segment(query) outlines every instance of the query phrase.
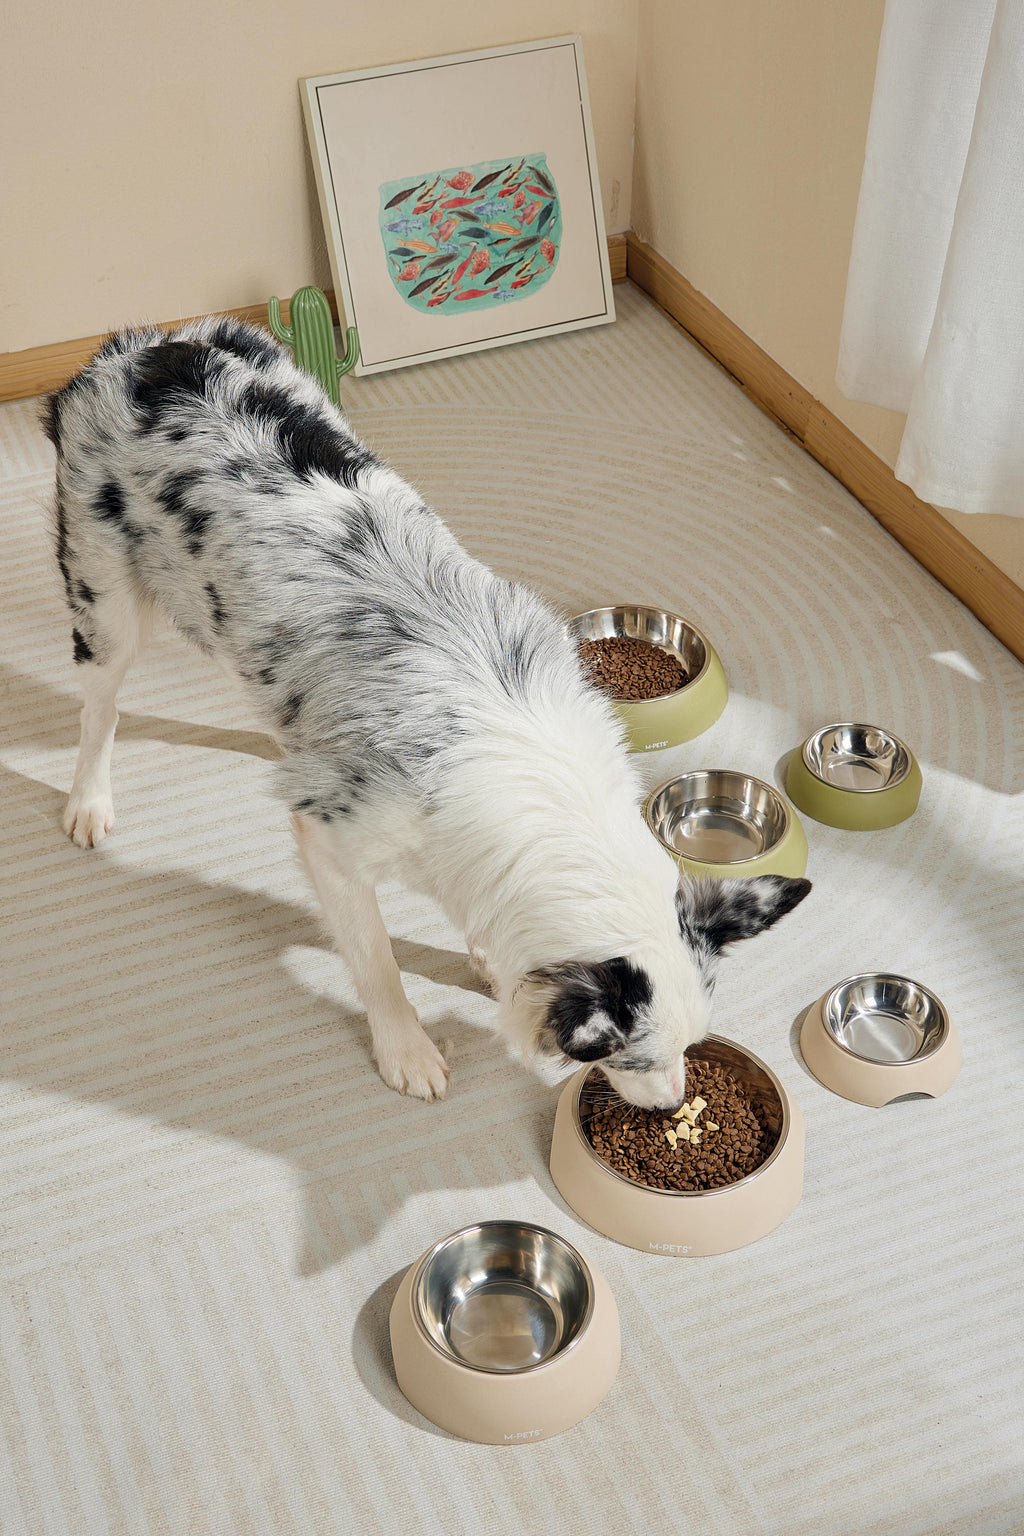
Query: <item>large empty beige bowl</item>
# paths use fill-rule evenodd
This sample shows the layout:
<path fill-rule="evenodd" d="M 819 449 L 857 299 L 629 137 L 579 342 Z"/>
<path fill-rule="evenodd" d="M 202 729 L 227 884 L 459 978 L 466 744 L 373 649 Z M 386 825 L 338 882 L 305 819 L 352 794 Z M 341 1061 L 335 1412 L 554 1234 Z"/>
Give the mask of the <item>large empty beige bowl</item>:
<path fill-rule="evenodd" d="M 931 990 L 905 977 L 889 973 L 864 973 L 848 978 L 825 993 L 807 1013 L 801 1028 L 800 1045 L 806 1064 L 823 1085 L 851 1101 L 878 1108 L 906 1094 L 919 1093 L 935 1097 L 947 1091 L 962 1065 L 960 1042 L 947 1010 Z"/>
<path fill-rule="evenodd" d="M 620 605 L 592 610 L 569 619 L 569 632 L 577 642 L 620 636 L 642 640 L 675 656 L 690 676 L 684 686 L 660 698 L 635 700 L 614 699 L 614 707 L 626 724 L 631 748 L 636 752 L 669 748 L 690 740 L 707 730 L 722 714 L 729 694 L 721 661 L 704 634 L 689 621 L 667 611 L 639 605 Z"/>
<path fill-rule="evenodd" d="M 802 1192 L 805 1132 L 803 1115 L 779 1079 L 761 1060 L 735 1043 L 712 1034 L 689 1050 L 687 1057 L 712 1061 L 728 1069 L 742 1082 L 749 1097 L 758 1101 L 777 1137 L 773 1151 L 754 1172 L 728 1186 L 696 1193 L 659 1190 L 634 1182 L 613 1171 L 593 1148 L 582 1127 L 580 1104 L 593 1068 L 585 1067 L 568 1081 L 559 1098 L 550 1155 L 550 1171 L 557 1188 L 574 1211 L 593 1228 L 621 1243 L 646 1252 L 699 1257 L 726 1252 L 755 1242 L 778 1226 L 796 1207 Z"/>
<path fill-rule="evenodd" d="M 620 1361 L 620 1333 L 616 1304 L 604 1277 L 567 1241 L 548 1229 L 527 1222 L 494 1220 L 465 1227 L 435 1244 L 406 1272 L 390 1311 L 390 1333 L 397 1381 L 406 1398 L 430 1421 L 460 1438 L 488 1444 L 518 1444 L 550 1438 L 580 1421 L 598 1405 L 613 1383 Z"/>

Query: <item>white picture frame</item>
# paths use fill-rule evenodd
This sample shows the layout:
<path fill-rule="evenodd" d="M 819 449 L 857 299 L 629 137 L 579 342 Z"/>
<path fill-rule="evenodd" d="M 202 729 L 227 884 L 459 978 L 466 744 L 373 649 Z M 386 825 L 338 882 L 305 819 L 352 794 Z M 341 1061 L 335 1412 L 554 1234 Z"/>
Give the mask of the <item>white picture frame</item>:
<path fill-rule="evenodd" d="M 615 312 L 581 41 L 574 35 L 345 73 L 313 76 L 299 83 L 336 293 L 347 325 L 358 329 L 360 353 L 354 372 L 363 375 L 611 322 Z"/>

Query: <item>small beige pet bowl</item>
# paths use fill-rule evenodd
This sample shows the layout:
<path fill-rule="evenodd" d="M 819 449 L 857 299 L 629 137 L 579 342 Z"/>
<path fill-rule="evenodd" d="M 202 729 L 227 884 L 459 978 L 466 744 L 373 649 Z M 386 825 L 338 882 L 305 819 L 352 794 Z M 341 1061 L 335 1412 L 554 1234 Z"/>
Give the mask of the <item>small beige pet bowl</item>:
<path fill-rule="evenodd" d="M 893 826 L 910 817 L 918 806 L 922 784 L 921 770 L 909 748 L 891 732 L 880 727 L 847 721 L 824 727 L 811 734 L 789 760 L 785 787 L 794 804 L 818 822 L 848 830 L 874 830 Z"/>
<path fill-rule="evenodd" d="M 396 1378 L 405 1397 L 430 1421 L 460 1438 L 487 1444 L 520 1444 L 549 1438 L 577 1423 L 597 1406 L 611 1387 L 620 1364 L 620 1332 L 616 1304 L 606 1280 L 565 1239 L 542 1227 L 525 1222 L 497 1220 L 470 1225 L 436 1243 L 406 1272 L 391 1308 L 390 1331 Z"/>
<path fill-rule="evenodd" d="M 808 845 L 801 822 L 781 794 L 765 782 L 734 770 L 700 770 L 673 777 L 654 790 L 645 806 L 645 819 L 659 840 L 683 869 L 695 875 L 719 877 L 771 874 L 800 877 L 806 872 Z"/>
<path fill-rule="evenodd" d="M 557 1188 L 574 1211 L 593 1228 L 616 1241 L 644 1252 L 681 1256 L 702 1256 L 724 1253 L 753 1243 L 776 1228 L 795 1208 L 802 1194 L 805 1132 L 803 1114 L 775 1074 L 753 1054 L 725 1038 L 710 1035 L 689 1050 L 688 1057 L 720 1063 L 741 1081 L 748 1095 L 758 1101 L 777 1137 L 773 1151 L 756 1170 L 731 1185 L 699 1193 L 658 1190 L 632 1181 L 612 1170 L 593 1148 L 583 1129 L 581 1110 L 588 1098 L 588 1081 L 596 1069 L 586 1066 L 568 1081 L 559 1097 L 550 1155 L 550 1171 Z"/>
<path fill-rule="evenodd" d="M 577 642 L 621 636 L 640 639 L 674 654 L 689 675 L 689 682 L 671 694 L 648 700 L 613 700 L 614 706 L 627 725 L 630 747 L 635 751 L 647 751 L 672 747 L 693 739 L 709 728 L 723 713 L 729 693 L 721 661 L 704 634 L 687 620 L 663 610 L 643 606 L 621 605 L 591 610 L 568 620 L 569 635 Z"/>
<path fill-rule="evenodd" d="M 919 1093 L 937 1097 L 948 1089 L 961 1067 L 961 1044 L 946 1009 L 931 990 L 902 976 L 886 973 L 863 973 L 847 979 L 831 989 L 807 1012 L 801 1029 L 800 1046 L 806 1065 L 822 1084 L 848 1100 L 878 1108 L 906 1094 Z"/>

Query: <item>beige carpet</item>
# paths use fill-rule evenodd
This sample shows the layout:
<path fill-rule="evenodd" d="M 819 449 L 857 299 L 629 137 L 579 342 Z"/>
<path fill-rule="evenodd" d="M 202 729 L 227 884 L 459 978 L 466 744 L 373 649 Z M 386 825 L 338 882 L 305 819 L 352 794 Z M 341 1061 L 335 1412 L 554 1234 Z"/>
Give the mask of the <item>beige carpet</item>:
<path fill-rule="evenodd" d="M 764 1056 L 796 1094 L 808 1121 L 805 1197 L 786 1224 L 754 1247 L 715 1259 L 667 1259 L 620 1248 L 580 1224 L 555 1194 L 545 1167 L 554 1096 L 503 1060 L 458 937 L 426 902 L 389 890 L 383 906 L 408 989 L 430 1030 L 455 1042 L 451 1099 L 430 1107 L 388 1093 L 370 1067 L 360 1015 L 341 965 L 324 948 L 282 813 L 267 793 L 267 744 L 211 667 L 170 636 L 152 648 L 125 688 L 115 766 L 116 834 L 95 854 L 74 849 L 58 828 L 74 760 L 78 716 L 68 626 L 43 533 L 53 469 L 30 401 L 0 411 L 3 796 L 0 1148 L 0 1531 L 67 1536 L 263 1536 L 691 1533 L 695 1536 L 886 1536 L 1024 1531 L 1021 857 L 1024 673 L 1005 651 L 635 291 L 619 288 L 616 325 L 343 385 L 356 428 L 432 500 L 473 552 L 574 610 L 617 599 L 650 600 L 696 618 L 718 646 L 733 690 L 726 714 L 702 740 L 643 761 L 652 783 L 678 766 L 737 766 L 766 777 L 812 726 L 845 717 L 888 722 L 919 751 L 926 783 L 918 815 L 888 833 L 846 834 L 807 822 L 813 897 L 777 930 L 742 948 L 723 970 L 715 1025 Z M 420 1419 L 396 1390 L 387 1346 L 386 1313 L 403 1267 L 435 1239 L 467 1221 L 512 1213 L 554 1226 L 603 1267 L 622 1309 L 624 1365 L 609 1398 L 584 1424 L 547 1444 L 494 1449 L 454 1441 Z M 828 1094 L 803 1069 L 793 1023 L 827 984 L 867 967 L 898 969 L 930 985 L 949 1005 L 963 1038 L 963 1073 L 946 1097 L 866 1110 Z"/>

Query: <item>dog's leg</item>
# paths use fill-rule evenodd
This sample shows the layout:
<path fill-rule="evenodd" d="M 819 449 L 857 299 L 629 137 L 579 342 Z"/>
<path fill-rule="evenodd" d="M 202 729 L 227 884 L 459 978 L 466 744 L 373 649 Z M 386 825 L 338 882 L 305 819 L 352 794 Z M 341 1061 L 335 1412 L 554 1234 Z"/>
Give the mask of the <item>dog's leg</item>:
<path fill-rule="evenodd" d="M 498 999 L 499 995 L 498 980 L 490 965 L 487 955 L 484 951 L 470 943 L 469 948 L 469 959 L 472 968 L 482 983 L 486 985 L 492 998 Z"/>
<path fill-rule="evenodd" d="M 64 831 L 82 848 L 96 847 L 115 824 L 111 785 L 111 760 L 118 717 L 115 696 L 137 651 L 144 618 L 136 601 L 130 596 L 103 598 L 91 594 L 89 604 L 76 612 L 75 657 L 83 701 L 79 752 L 71 791 L 63 819 Z"/>
<path fill-rule="evenodd" d="M 350 968 L 357 991 L 367 1013 L 372 1036 L 373 1055 L 382 1079 L 393 1088 L 428 1101 L 445 1097 L 449 1070 L 441 1054 L 425 1032 L 405 994 L 372 886 L 352 881 L 340 867 L 325 830 L 307 816 L 293 812 L 292 820 L 299 851 L 320 901 L 335 946 Z"/>

